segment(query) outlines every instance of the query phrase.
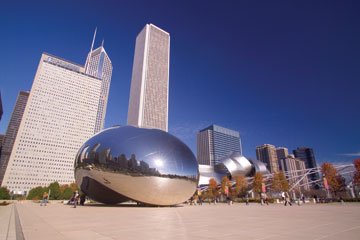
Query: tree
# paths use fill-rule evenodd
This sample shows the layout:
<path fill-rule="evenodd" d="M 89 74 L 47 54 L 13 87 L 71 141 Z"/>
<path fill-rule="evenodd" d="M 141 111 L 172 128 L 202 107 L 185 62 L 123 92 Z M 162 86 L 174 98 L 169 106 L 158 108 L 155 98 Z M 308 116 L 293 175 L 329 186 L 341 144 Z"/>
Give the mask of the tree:
<path fill-rule="evenodd" d="M 47 191 L 47 188 L 44 188 L 40 186 L 39 186 L 37 187 L 36 187 L 30 190 L 28 195 L 27 198 L 29 200 L 38 200 L 42 199 L 44 192 Z"/>
<path fill-rule="evenodd" d="M 11 198 L 9 190 L 5 187 L 0 187 L 0 199 L 3 200 L 9 200 Z"/>
<path fill-rule="evenodd" d="M 242 195 L 246 192 L 248 185 L 246 178 L 243 176 L 239 176 L 237 177 L 236 178 L 235 191 L 236 195 Z"/>
<path fill-rule="evenodd" d="M 228 192 L 229 190 L 229 186 L 230 182 L 227 176 L 225 176 L 222 178 L 221 185 L 221 190 L 223 194 L 226 194 L 226 187 Z"/>
<path fill-rule="evenodd" d="M 61 199 L 70 199 L 72 197 L 73 193 L 72 189 L 69 187 L 67 188 L 65 188 L 61 195 Z"/>
<path fill-rule="evenodd" d="M 281 172 L 278 172 L 278 174 L 280 182 L 281 187 L 281 191 L 287 192 L 289 189 L 289 184 L 283 171 L 279 171 Z"/>
<path fill-rule="evenodd" d="M 331 163 L 326 162 L 322 164 L 321 169 L 322 172 L 324 177 L 326 178 L 326 179 L 331 192 L 332 191 L 336 196 L 336 193 L 340 190 L 341 186 L 340 182 L 338 180 L 338 175 L 337 171 Z"/>
<path fill-rule="evenodd" d="M 360 186 L 360 157 L 359 159 L 355 159 L 353 163 L 354 163 L 355 171 L 354 177 L 353 180 L 354 185 Z"/>
<path fill-rule="evenodd" d="M 254 177 L 253 186 L 253 191 L 259 193 L 261 192 L 262 188 L 263 179 L 263 175 L 261 173 L 257 172 Z"/>
<path fill-rule="evenodd" d="M 50 184 L 48 188 L 50 192 L 50 199 L 52 200 L 56 200 L 60 199 L 61 195 L 61 193 L 60 186 L 58 182 L 54 182 Z"/>
<path fill-rule="evenodd" d="M 273 190 L 276 192 L 281 192 L 282 190 L 282 186 L 279 174 L 281 172 L 278 172 L 274 173 L 272 181 L 272 185 L 271 185 Z"/>
<path fill-rule="evenodd" d="M 212 198 L 217 196 L 217 183 L 215 179 L 213 178 L 212 178 L 209 180 L 208 195 L 211 199 Z"/>
<path fill-rule="evenodd" d="M 72 192 L 78 191 L 79 189 L 76 183 L 72 182 L 74 183 L 71 183 L 69 187 L 72 189 Z"/>

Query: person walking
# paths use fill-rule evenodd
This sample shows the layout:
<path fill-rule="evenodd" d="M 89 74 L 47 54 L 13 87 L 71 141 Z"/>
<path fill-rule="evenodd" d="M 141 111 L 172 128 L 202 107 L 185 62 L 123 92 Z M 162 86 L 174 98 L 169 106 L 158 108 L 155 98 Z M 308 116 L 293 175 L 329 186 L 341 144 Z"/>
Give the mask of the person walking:
<path fill-rule="evenodd" d="M 73 198 L 74 199 L 73 208 L 76 208 L 79 198 L 79 194 L 77 190 L 76 192 L 75 190 Z"/>
<path fill-rule="evenodd" d="M 42 205 L 47 206 L 48 197 L 48 193 L 46 192 L 44 192 L 43 195 L 40 205 L 40 206 L 44 206 Z"/>
<path fill-rule="evenodd" d="M 265 193 L 263 193 L 264 199 L 264 203 L 265 201 L 266 205 L 269 205 L 268 198 L 267 194 Z"/>
<path fill-rule="evenodd" d="M 246 195 L 246 200 L 245 198 L 246 204 L 247 205 L 249 205 L 249 192 L 247 192 Z"/>
<path fill-rule="evenodd" d="M 288 193 L 289 192 L 285 192 L 284 194 L 285 198 L 284 196 L 285 202 L 284 204 L 286 207 L 288 202 L 291 207 L 292 205 L 290 199 L 290 197 Z"/>
<path fill-rule="evenodd" d="M 198 195 L 199 205 L 202 205 L 203 201 L 202 200 L 202 193 L 199 189 L 198 191 Z"/>

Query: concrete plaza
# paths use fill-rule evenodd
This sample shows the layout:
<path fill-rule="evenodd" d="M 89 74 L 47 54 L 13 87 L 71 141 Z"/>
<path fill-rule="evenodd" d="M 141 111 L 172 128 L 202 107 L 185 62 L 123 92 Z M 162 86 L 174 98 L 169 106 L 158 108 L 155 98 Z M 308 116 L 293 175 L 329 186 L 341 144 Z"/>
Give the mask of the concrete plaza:
<path fill-rule="evenodd" d="M 23 235 L 26 240 L 52 239 L 56 240 L 65 239 L 97 239 L 101 240 L 120 239 L 229 239 L 266 239 L 270 240 L 291 239 L 360 239 L 360 204 L 308 204 L 300 206 L 295 205 L 286 207 L 280 204 L 272 204 L 268 206 L 262 206 L 255 203 L 248 205 L 236 203 L 230 206 L 225 204 L 194 206 L 183 205 L 176 207 L 140 207 L 129 205 L 115 206 L 93 205 L 75 208 L 56 202 L 50 203 L 45 207 L 41 207 L 37 204 L 28 201 L 0 208 L 1 225 L 7 222 L 4 218 L 11 222 L 9 213 L 11 206 L 15 206 L 17 210 Z M 7 239 L 5 235 L 0 235 L 1 239 Z M 9 239 L 16 239 L 10 237 L 14 235 L 10 233 Z M 10 228 L 15 229 L 14 225 Z"/>

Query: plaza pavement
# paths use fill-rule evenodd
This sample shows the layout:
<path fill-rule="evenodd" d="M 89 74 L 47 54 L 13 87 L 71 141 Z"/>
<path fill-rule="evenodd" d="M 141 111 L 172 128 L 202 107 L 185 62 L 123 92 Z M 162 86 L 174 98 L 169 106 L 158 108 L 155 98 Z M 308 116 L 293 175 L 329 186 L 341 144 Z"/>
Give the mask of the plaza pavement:
<path fill-rule="evenodd" d="M 52 239 L 56 240 L 71 239 L 101 240 L 120 239 L 194 239 L 198 240 L 207 239 L 258 239 L 276 240 L 289 239 L 339 239 L 343 240 L 354 239 L 360 239 L 360 204 L 353 204 L 347 203 L 343 205 L 339 203 L 327 204 L 308 204 L 300 206 L 295 205 L 286 207 L 280 204 L 272 204 L 268 206 L 262 206 L 255 203 L 248 205 L 236 203 L 232 205 L 221 204 L 213 205 L 192 206 L 184 205 L 176 207 L 140 207 L 128 205 L 116 206 L 93 205 L 75 208 L 56 202 L 49 204 L 45 207 L 41 207 L 37 204 L 27 201 L 4 207 L 0 207 L 0 239 L 16 239 L 4 237 L 2 225 L 11 218 L 11 207 L 15 206 L 19 215 L 23 235 L 26 240 L 33 240 Z M 12 226 L 12 231 L 16 227 Z"/>

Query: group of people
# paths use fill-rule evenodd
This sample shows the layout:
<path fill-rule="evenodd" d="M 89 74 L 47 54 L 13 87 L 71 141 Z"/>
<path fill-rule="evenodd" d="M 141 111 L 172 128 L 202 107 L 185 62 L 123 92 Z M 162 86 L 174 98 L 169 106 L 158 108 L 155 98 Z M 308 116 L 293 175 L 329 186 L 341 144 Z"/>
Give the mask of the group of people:
<path fill-rule="evenodd" d="M 70 200 L 69 200 L 67 204 L 72 205 L 73 205 L 74 209 L 80 202 L 80 205 L 84 206 L 85 200 L 86 200 L 86 196 L 87 195 L 83 194 L 80 195 L 78 191 L 75 191 L 72 196 Z M 44 192 L 43 195 L 42 199 L 40 203 L 40 206 L 46 206 L 48 202 L 49 198 L 49 196 L 47 192 Z"/>

